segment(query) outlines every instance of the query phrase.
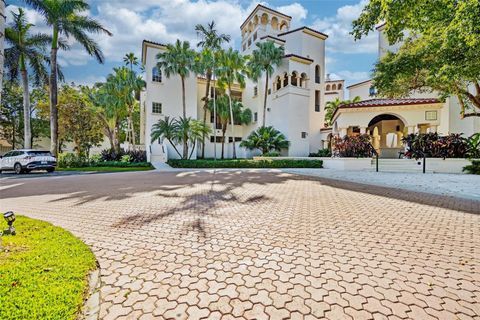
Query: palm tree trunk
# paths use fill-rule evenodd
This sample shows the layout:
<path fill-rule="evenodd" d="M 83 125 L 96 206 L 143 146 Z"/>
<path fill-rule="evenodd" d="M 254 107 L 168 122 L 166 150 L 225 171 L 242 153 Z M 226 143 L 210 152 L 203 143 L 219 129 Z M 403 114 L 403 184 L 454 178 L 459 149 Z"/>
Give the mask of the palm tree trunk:
<path fill-rule="evenodd" d="M 0 88 L 3 88 L 3 81 L 4 59 L 4 48 L 5 28 L 6 21 L 5 6 L 6 8 L 5 0 L 0 0 Z M 2 100 L 2 90 L 0 90 L 0 103 Z"/>
<path fill-rule="evenodd" d="M 263 116 L 262 126 L 265 127 L 266 123 L 266 108 L 267 104 L 268 86 L 268 78 L 269 80 L 268 72 L 266 72 L 265 92 L 264 97 Z"/>
<path fill-rule="evenodd" d="M 23 97 L 24 119 L 24 149 L 31 149 L 32 136 L 31 127 L 31 122 L 30 99 L 29 92 L 28 77 L 27 70 L 22 68 L 21 72 L 23 89 Z"/>
<path fill-rule="evenodd" d="M 185 81 L 184 77 L 181 77 L 182 87 L 182 93 L 183 113 L 183 118 L 186 119 L 186 107 L 185 88 Z M 183 136 L 183 159 L 187 159 L 188 155 L 188 137 L 186 133 L 184 133 Z"/>
<path fill-rule="evenodd" d="M 51 68 L 50 81 L 50 120 L 51 142 L 50 150 L 52 154 L 56 157 L 58 156 L 58 151 L 59 147 L 58 142 L 58 119 L 57 96 L 58 92 L 57 83 L 57 68 L 58 34 L 58 30 L 54 26 L 54 32 L 51 51 L 51 58 L 50 64 Z"/>
<path fill-rule="evenodd" d="M 212 76 L 211 72 L 207 71 L 206 78 L 207 76 L 207 80 L 205 98 L 203 110 L 203 124 L 206 125 L 207 118 L 208 102 L 209 102 L 210 88 L 211 76 Z M 201 158 L 205 158 L 205 140 L 206 136 L 205 131 L 202 135 L 202 149 Z"/>
<path fill-rule="evenodd" d="M 225 139 L 225 135 L 227 127 L 226 123 L 225 125 L 222 125 L 222 146 L 221 155 L 221 159 L 224 159 L 224 151 Z"/>
<path fill-rule="evenodd" d="M 232 155 L 233 159 L 236 159 L 236 147 L 235 143 L 234 124 L 234 120 L 232 103 L 231 96 L 231 86 L 229 85 L 228 89 L 229 107 L 230 113 L 231 127 L 232 139 L 233 147 L 233 151 Z"/>

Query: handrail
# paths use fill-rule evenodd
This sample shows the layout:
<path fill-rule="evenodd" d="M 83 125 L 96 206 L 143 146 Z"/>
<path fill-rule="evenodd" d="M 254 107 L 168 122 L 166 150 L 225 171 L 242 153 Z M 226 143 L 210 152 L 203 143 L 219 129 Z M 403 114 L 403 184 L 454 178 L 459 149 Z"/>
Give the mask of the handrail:
<path fill-rule="evenodd" d="M 426 156 L 424 152 L 420 150 L 417 150 L 417 152 L 421 154 L 423 158 L 423 174 L 427 173 L 426 172 Z"/>

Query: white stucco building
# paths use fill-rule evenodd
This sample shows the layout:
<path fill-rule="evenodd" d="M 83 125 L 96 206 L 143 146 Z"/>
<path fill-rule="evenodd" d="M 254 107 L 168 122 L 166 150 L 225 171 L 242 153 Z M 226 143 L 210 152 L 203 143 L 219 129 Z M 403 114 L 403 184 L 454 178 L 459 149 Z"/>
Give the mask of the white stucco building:
<path fill-rule="evenodd" d="M 324 106 L 326 98 L 325 91 L 326 87 L 330 88 L 330 96 L 343 95 L 343 81 L 335 81 L 335 89 L 331 90 L 334 84 L 325 82 L 325 43 L 327 35 L 307 27 L 291 29 L 291 17 L 259 4 L 240 27 L 242 36 L 241 54 L 250 54 L 255 48 L 257 42 L 272 41 L 277 45 L 284 47 L 285 53 L 281 64 L 269 79 L 269 89 L 267 93 L 267 104 L 266 125 L 274 127 L 283 133 L 291 143 L 289 149 L 284 151 L 284 155 L 293 156 L 306 156 L 322 147 L 321 130 L 324 126 Z M 146 89 L 141 96 L 142 130 L 149 159 L 153 161 L 164 161 L 177 156 L 172 147 L 168 143 L 156 141 L 150 144 L 150 134 L 152 125 L 165 116 L 180 117 L 182 110 L 181 80 L 177 75 L 168 79 L 156 68 L 157 62 L 156 55 L 167 48 L 163 44 L 145 40 L 142 49 L 142 60 L 146 70 Z M 235 96 L 242 101 L 243 105 L 252 111 L 253 121 L 250 125 L 234 127 L 234 138 L 230 133 L 230 127 L 227 131 L 226 157 L 232 157 L 232 139 L 237 140 L 237 157 L 250 157 L 254 154 L 238 146 L 239 142 L 261 125 L 263 114 L 263 101 L 265 86 L 265 75 L 257 82 L 247 79 L 245 89 L 235 86 L 232 91 Z M 187 115 L 196 119 L 203 119 L 203 97 L 205 93 L 206 81 L 200 76 L 192 73 L 186 81 L 186 97 Z M 205 157 L 213 157 L 213 134 L 207 139 Z M 207 118 L 213 130 L 213 117 L 208 113 Z M 220 143 L 217 143 L 217 155 L 219 155 Z M 198 156 L 201 152 L 199 146 L 195 152 Z M 221 136 L 221 132 L 217 129 L 217 136 Z"/>
<path fill-rule="evenodd" d="M 361 102 L 340 106 L 335 113 L 333 119 L 333 127 L 329 130 L 324 130 L 322 139 L 327 142 L 329 135 L 352 135 L 366 133 L 371 134 L 374 147 L 379 151 L 382 157 L 393 158 L 398 156 L 398 152 L 403 149 L 401 139 L 405 134 L 416 133 L 437 132 L 442 135 L 453 133 L 463 133 L 465 137 L 480 131 L 480 118 L 474 117 L 462 119 L 460 115 L 461 108 L 456 97 L 450 97 L 443 102 L 438 99 L 439 95 L 432 93 L 423 93 L 413 92 L 410 97 L 403 99 L 386 99 L 376 97 L 376 92 L 371 80 L 367 80 L 347 87 L 350 99 L 359 95 Z M 383 32 L 383 24 L 377 28 L 378 34 L 378 54 L 380 59 L 386 52 L 398 50 L 399 44 L 390 46 Z"/>

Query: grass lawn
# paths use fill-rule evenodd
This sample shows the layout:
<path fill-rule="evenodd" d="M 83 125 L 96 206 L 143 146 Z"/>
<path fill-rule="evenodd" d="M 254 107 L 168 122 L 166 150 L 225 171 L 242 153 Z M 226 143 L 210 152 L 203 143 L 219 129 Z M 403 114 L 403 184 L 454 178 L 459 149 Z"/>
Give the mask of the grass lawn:
<path fill-rule="evenodd" d="M 2 237 L 3 242 L 0 251 L 0 319 L 76 319 L 78 311 L 81 309 L 88 286 L 87 276 L 90 271 L 96 268 L 95 257 L 88 247 L 69 232 L 45 222 L 24 217 L 18 216 L 14 224 L 18 234 L 14 236 L 7 235 Z M 0 224 L 0 229 L 5 230 L 7 226 L 3 218 Z"/>
<path fill-rule="evenodd" d="M 147 167 L 143 166 L 119 167 L 111 167 L 108 166 L 104 167 L 89 167 L 67 168 L 58 168 L 55 170 L 60 171 L 75 171 L 96 172 L 119 172 L 138 171 L 145 171 L 152 170 L 155 168 L 153 166 Z"/>

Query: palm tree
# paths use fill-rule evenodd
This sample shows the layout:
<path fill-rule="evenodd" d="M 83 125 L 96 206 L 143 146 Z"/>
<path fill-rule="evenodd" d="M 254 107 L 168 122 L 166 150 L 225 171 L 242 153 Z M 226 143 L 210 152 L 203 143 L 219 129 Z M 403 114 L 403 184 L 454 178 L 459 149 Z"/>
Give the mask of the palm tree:
<path fill-rule="evenodd" d="M 220 52 L 219 57 L 219 69 L 218 67 L 219 84 L 227 89 L 227 93 L 229 101 L 231 128 L 233 140 L 233 158 L 236 159 L 236 151 L 234 133 L 234 114 L 232 105 L 231 88 L 233 83 L 237 83 L 243 88 L 245 85 L 245 76 L 244 74 L 246 62 L 246 57 L 242 55 L 236 50 L 230 48 L 226 51 Z"/>
<path fill-rule="evenodd" d="M 124 57 L 123 60 L 126 65 L 130 67 L 130 71 L 132 71 L 133 73 L 133 68 L 134 64 L 136 67 L 138 64 L 138 58 L 133 54 L 135 53 L 129 52 L 131 53 L 127 53 Z"/>
<path fill-rule="evenodd" d="M 256 130 L 251 133 L 246 140 L 242 141 L 240 145 L 250 150 L 254 150 L 257 149 L 261 150 L 263 155 L 264 155 L 273 150 L 281 151 L 281 150 L 289 147 L 290 143 L 282 133 L 275 129 L 271 126 L 266 127 L 262 126 Z"/>
<path fill-rule="evenodd" d="M 145 85 L 145 83 L 141 76 L 137 76 L 135 72 L 130 70 L 126 67 L 122 67 L 118 68 L 114 68 L 114 73 L 107 76 L 106 89 L 112 96 L 116 98 L 113 102 L 117 104 L 119 108 L 126 108 L 127 112 L 127 135 L 126 139 L 130 144 L 135 145 L 136 143 L 134 126 L 133 121 L 133 111 L 136 101 L 136 92 L 139 92 Z"/>
<path fill-rule="evenodd" d="M 165 119 L 161 119 L 156 123 L 152 126 L 151 135 L 151 143 L 159 139 L 167 139 L 174 149 L 179 156 L 179 157 L 183 157 L 182 156 L 176 147 L 176 143 L 178 142 L 179 138 L 179 133 L 177 124 L 175 119 L 166 116 Z"/>
<path fill-rule="evenodd" d="M 16 79 L 20 73 L 23 89 L 24 129 L 24 148 L 30 149 L 32 145 L 31 114 L 30 101 L 29 80 L 28 69 L 32 70 L 36 85 L 44 82 L 48 82 L 48 74 L 45 65 L 49 57 L 45 55 L 45 47 L 52 41 L 48 35 L 39 33 L 34 35 L 30 34 L 30 30 L 33 25 L 27 22 L 25 11 L 20 7 L 17 14 L 12 12 L 13 20 L 11 24 L 5 30 L 5 36 L 6 40 L 9 45 L 5 52 L 5 67 L 11 80 Z"/>
<path fill-rule="evenodd" d="M 244 109 L 244 107 L 239 101 L 235 100 L 231 101 L 227 96 L 223 95 L 218 97 L 216 101 L 216 111 L 219 122 L 220 121 L 222 132 L 222 145 L 221 158 L 224 159 L 224 145 L 226 140 L 225 138 L 228 125 L 231 118 L 231 113 L 232 111 L 238 125 L 249 124 L 252 119 L 252 114 L 250 109 Z M 209 101 L 209 111 L 213 113 L 213 101 Z M 234 142 L 235 138 L 232 130 L 232 139 Z M 216 118 L 214 121 L 214 126 L 216 126 Z"/>
<path fill-rule="evenodd" d="M 197 35 L 201 37 L 201 41 L 196 44 L 203 49 L 199 57 L 199 64 L 200 70 L 206 75 L 206 88 L 205 95 L 203 99 L 204 103 L 203 110 L 204 111 L 203 118 L 203 122 L 206 126 L 207 113 L 209 100 L 211 82 L 215 66 L 215 55 L 218 50 L 220 50 L 222 44 L 230 41 L 230 36 L 225 34 L 219 34 L 215 28 L 215 22 L 213 21 L 205 26 L 197 24 L 195 28 Z M 205 155 L 205 135 L 202 139 L 202 159 Z"/>
<path fill-rule="evenodd" d="M 166 51 L 161 53 L 157 54 L 158 61 L 157 65 L 159 69 L 163 69 L 167 78 L 169 78 L 173 75 L 177 75 L 181 77 L 182 91 L 183 118 L 187 118 L 186 115 L 185 81 L 185 80 L 189 75 L 191 71 L 194 71 L 195 67 L 195 60 L 196 54 L 190 47 L 190 45 L 188 41 L 181 42 L 178 38 L 174 45 L 169 44 Z M 184 136 L 182 140 L 183 142 L 183 158 L 188 158 L 188 137 Z"/>
<path fill-rule="evenodd" d="M 341 105 L 359 102 L 361 101 L 361 97 L 357 96 L 352 100 L 341 100 L 337 97 L 336 99 L 332 101 L 328 101 L 325 106 L 325 122 L 328 126 L 332 126 L 333 122 L 333 116 L 335 112 L 338 108 Z"/>
<path fill-rule="evenodd" d="M 267 97 L 268 93 L 269 78 L 273 73 L 275 67 L 281 65 L 284 54 L 284 47 L 278 47 L 271 41 L 264 42 L 256 42 L 257 49 L 252 52 L 251 58 L 248 64 L 249 69 L 251 78 L 256 81 L 260 78 L 263 73 L 265 73 L 265 87 L 264 98 L 263 115 L 262 126 L 265 126 L 266 122 Z"/>
<path fill-rule="evenodd" d="M 52 36 L 50 58 L 50 119 L 51 141 L 51 152 L 56 156 L 58 152 L 58 114 L 57 101 L 58 97 L 57 74 L 57 57 L 58 49 L 66 49 L 59 46 L 59 40 L 62 35 L 70 39 L 74 39 L 83 46 L 86 52 L 91 56 L 95 57 L 100 63 L 104 63 L 104 56 L 98 45 L 87 33 L 104 33 L 109 35 L 113 35 L 97 21 L 88 17 L 84 14 L 91 8 L 85 0 L 25 0 L 25 2 L 31 6 L 42 15 L 47 25 L 52 28 Z"/>
<path fill-rule="evenodd" d="M 4 46 L 5 24 L 6 20 L 5 7 L 6 7 L 5 0 L 0 0 L 0 20 L 1 18 L 0 25 L 0 88 L 3 88 L 3 75 L 4 69 L 3 71 L 4 65 Z M 0 89 L 0 100 L 1 102 L 2 93 Z"/>

